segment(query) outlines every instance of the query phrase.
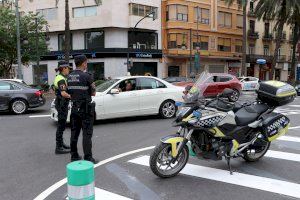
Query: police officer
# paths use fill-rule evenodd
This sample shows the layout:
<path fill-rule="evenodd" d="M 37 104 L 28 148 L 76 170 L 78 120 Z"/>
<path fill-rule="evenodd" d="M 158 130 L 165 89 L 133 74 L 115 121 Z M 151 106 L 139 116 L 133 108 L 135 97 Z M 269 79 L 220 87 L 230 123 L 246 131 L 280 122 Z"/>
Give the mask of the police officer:
<path fill-rule="evenodd" d="M 69 73 L 70 69 L 69 68 L 69 63 L 64 61 L 60 61 L 58 64 L 58 68 L 55 71 L 60 73 L 55 77 L 54 84 L 53 83 L 56 96 L 55 102 L 55 106 L 58 113 L 58 124 L 56 134 L 56 146 L 55 153 L 58 154 L 62 154 L 69 153 L 70 151 L 70 146 L 66 145 L 63 140 L 63 133 L 65 129 L 68 112 L 68 107 L 70 96 L 67 92 L 67 77 Z"/>
<path fill-rule="evenodd" d="M 75 70 L 69 75 L 67 83 L 68 83 L 68 90 L 71 96 L 72 103 L 71 120 L 71 162 L 82 159 L 78 152 L 77 147 L 78 139 L 81 129 L 83 133 L 83 142 L 84 160 L 90 161 L 94 163 L 98 162 L 93 158 L 92 151 L 92 146 L 93 124 L 94 120 L 95 104 L 91 103 L 92 99 L 91 96 L 95 96 L 95 84 L 93 83 L 93 79 L 91 75 L 85 72 L 87 68 L 87 58 L 83 55 L 79 55 L 74 58 L 76 66 L 76 70 Z"/>

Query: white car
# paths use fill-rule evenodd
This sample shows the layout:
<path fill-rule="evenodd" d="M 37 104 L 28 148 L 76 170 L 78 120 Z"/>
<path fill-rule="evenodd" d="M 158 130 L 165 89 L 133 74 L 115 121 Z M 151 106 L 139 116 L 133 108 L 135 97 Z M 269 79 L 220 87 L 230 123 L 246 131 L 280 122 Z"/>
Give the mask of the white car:
<path fill-rule="evenodd" d="M 97 87 L 96 92 L 96 96 L 92 98 L 96 105 L 95 112 L 95 120 L 126 117 L 146 115 L 159 114 L 164 118 L 173 118 L 176 114 L 176 110 L 175 101 L 183 101 L 182 97 L 184 88 L 182 87 L 175 86 L 165 81 L 155 77 L 143 76 L 129 76 L 127 77 L 122 77 L 113 79 L 104 83 Z M 57 112 L 53 101 L 51 105 L 51 118 L 57 122 Z M 126 91 L 126 85 L 129 81 L 132 86 L 132 90 Z M 68 123 L 70 120 L 70 114 L 71 106 L 69 107 Z"/>
<path fill-rule="evenodd" d="M 240 77 L 238 78 L 242 84 L 242 90 L 254 90 L 258 89 L 259 85 L 259 79 L 255 77 Z"/>

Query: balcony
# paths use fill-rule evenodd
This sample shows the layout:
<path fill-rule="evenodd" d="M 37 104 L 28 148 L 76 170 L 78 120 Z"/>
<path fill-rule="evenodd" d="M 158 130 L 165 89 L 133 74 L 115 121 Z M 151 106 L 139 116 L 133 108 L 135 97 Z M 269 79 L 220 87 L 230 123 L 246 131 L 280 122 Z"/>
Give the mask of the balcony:
<path fill-rule="evenodd" d="M 286 62 L 286 55 L 279 55 L 277 59 L 277 62 Z"/>
<path fill-rule="evenodd" d="M 247 13 L 248 17 L 251 17 L 256 18 L 256 14 L 255 14 L 254 10 L 252 10 L 248 11 L 248 15 Z"/>
<path fill-rule="evenodd" d="M 293 41 L 293 34 L 290 34 L 289 37 L 289 42 L 292 43 Z"/>
<path fill-rule="evenodd" d="M 286 41 L 287 36 L 286 32 L 283 32 L 282 35 L 281 41 L 282 43 L 285 39 Z M 277 37 L 273 38 L 276 40 L 277 40 Z"/>
<path fill-rule="evenodd" d="M 272 56 L 268 56 L 255 54 L 247 54 L 246 59 L 247 62 L 250 63 L 256 63 L 257 61 L 257 59 L 264 59 L 268 62 L 266 63 L 271 63 L 272 59 Z"/>
<path fill-rule="evenodd" d="M 289 56 L 288 58 L 288 62 L 292 62 L 292 56 Z M 296 62 L 300 60 L 299 59 L 300 57 L 296 55 L 295 60 Z"/>
<path fill-rule="evenodd" d="M 249 30 L 248 33 L 248 38 L 251 39 L 255 39 L 255 40 L 259 38 L 259 33 L 254 31 L 255 30 Z"/>
<path fill-rule="evenodd" d="M 264 41 L 272 41 L 273 39 L 273 35 L 270 33 L 265 33 L 262 39 Z"/>

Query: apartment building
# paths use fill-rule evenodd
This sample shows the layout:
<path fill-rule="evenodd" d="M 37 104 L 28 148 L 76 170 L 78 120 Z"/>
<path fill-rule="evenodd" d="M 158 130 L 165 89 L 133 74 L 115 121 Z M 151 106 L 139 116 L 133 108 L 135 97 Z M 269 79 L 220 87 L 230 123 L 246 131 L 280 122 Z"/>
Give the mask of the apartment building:
<path fill-rule="evenodd" d="M 274 31 L 275 22 L 268 20 L 264 21 L 262 20 L 258 20 L 254 13 L 255 3 L 251 0 L 248 5 L 247 20 L 247 26 L 248 30 L 247 35 L 247 56 L 248 76 L 254 76 L 263 80 L 268 80 L 272 78 L 271 71 L 271 60 L 274 53 L 275 48 L 276 44 L 275 38 L 276 34 Z M 292 32 L 291 27 L 285 25 L 282 37 L 281 46 L 277 60 L 277 63 L 275 69 L 275 78 L 283 81 L 287 81 L 289 73 L 291 69 L 292 51 Z M 267 63 L 265 65 L 261 65 L 257 64 L 257 59 L 265 59 Z"/>
<path fill-rule="evenodd" d="M 70 43 L 72 48 L 70 55 L 71 63 L 74 67 L 73 57 L 79 54 L 85 54 L 88 58 L 88 71 L 91 72 L 96 80 L 111 77 L 123 76 L 128 74 L 127 65 L 129 60 L 130 66 L 129 72 L 133 75 L 143 75 L 147 72 L 155 76 L 163 77 L 163 69 L 161 43 L 161 15 L 160 10 L 161 4 L 161 0 L 103 0 L 101 5 L 97 6 L 94 0 L 85 0 L 85 4 L 80 0 L 69 0 L 71 39 Z M 47 82 L 51 84 L 56 74 L 54 70 L 57 66 L 58 61 L 64 59 L 64 52 L 63 54 L 65 35 L 64 37 L 65 19 L 65 1 L 60 0 L 57 6 L 54 0 L 22 0 L 20 3 L 21 11 L 26 12 L 37 12 L 43 15 L 48 22 L 49 28 L 48 33 L 50 37 L 49 46 L 50 52 L 46 55 L 42 55 L 40 59 L 40 64 L 38 68 L 34 62 L 23 68 L 25 82 L 39 84 Z M 153 20 L 152 18 L 148 17 L 141 21 L 135 29 L 134 28 L 138 21 L 153 10 L 157 10 L 157 19 Z"/>
<path fill-rule="evenodd" d="M 218 0 L 196 0 L 192 1 L 178 0 L 162 0 L 162 45 L 164 56 L 164 61 L 166 64 L 164 75 L 169 76 L 189 76 L 192 74 L 198 74 L 204 70 L 216 73 L 228 73 L 239 76 L 241 72 L 242 44 L 242 27 L 243 29 L 242 11 L 237 3 L 233 4 L 230 8 L 224 1 Z"/>

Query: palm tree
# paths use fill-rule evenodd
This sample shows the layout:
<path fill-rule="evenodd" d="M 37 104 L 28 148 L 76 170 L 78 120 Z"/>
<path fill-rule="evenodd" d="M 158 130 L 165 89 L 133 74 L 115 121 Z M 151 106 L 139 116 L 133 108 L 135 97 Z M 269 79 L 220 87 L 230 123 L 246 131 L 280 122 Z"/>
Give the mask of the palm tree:
<path fill-rule="evenodd" d="M 274 79 L 275 66 L 277 61 L 279 49 L 281 45 L 282 36 L 284 26 L 288 21 L 290 19 L 295 8 L 299 8 L 300 2 L 299 4 L 299 0 L 258 0 L 258 2 L 255 9 L 255 12 L 259 20 L 263 19 L 264 20 L 275 20 L 276 23 L 274 29 L 276 32 L 276 42 L 274 55 L 272 59 L 271 68 L 272 66 L 271 71 L 273 79 Z"/>
<path fill-rule="evenodd" d="M 247 15 L 247 10 L 248 0 L 236 0 L 238 4 L 239 5 L 243 8 L 243 46 L 242 63 L 242 76 L 247 76 L 246 59 L 247 40 L 247 18 L 246 13 Z M 235 0 L 225 0 L 226 4 L 227 2 L 228 6 L 231 6 L 234 2 Z"/>
<path fill-rule="evenodd" d="M 69 0 L 65 0 L 65 42 L 64 49 L 65 57 L 65 61 L 69 62 L 69 59 L 71 47 L 70 41 L 71 39 L 70 22 L 69 4 Z M 98 6 L 102 4 L 102 0 L 94 0 L 96 5 Z M 59 0 L 56 0 L 56 7 L 58 6 Z M 85 0 L 82 0 L 84 5 L 85 5 Z"/>

